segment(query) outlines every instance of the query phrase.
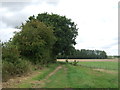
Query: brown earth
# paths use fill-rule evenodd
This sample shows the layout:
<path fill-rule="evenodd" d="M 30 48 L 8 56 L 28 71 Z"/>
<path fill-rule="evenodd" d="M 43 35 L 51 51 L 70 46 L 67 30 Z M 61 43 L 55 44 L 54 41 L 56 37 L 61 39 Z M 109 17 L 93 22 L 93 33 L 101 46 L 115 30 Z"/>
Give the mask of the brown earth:
<path fill-rule="evenodd" d="M 67 60 L 70 62 L 73 62 L 75 60 L 81 62 L 91 62 L 96 61 L 94 62 L 99 61 L 109 61 L 118 62 L 118 59 L 57 59 L 57 61 L 63 61 L 63 62 Z"/>
<path fill-rule="evenodd" d="M 34 71 L 25 75 L 19 77 L 15 77 L 11 79 L 10 78 L 7 82 L 3 82 L 2 84 L 2 88 L 13 88 L 14 86 L 12 85 L 17 85 L 18 84 L 23 82 L 21 81 L 27 80 L 32 77 L 36 76 L 37 75 L 41 73 L 37 70 L 38 71 Z"/>

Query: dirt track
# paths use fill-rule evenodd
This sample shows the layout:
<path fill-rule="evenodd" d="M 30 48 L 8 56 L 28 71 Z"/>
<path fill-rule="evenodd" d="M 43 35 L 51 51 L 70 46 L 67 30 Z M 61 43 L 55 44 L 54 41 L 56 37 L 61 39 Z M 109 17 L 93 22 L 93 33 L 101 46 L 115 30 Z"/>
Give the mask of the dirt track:
<path fill-rule="evenodd" d="M 99 61 L 109 61 L 118 62 L 118 59 L 68 59 L 69 62 L 73 62 L 75 60 L 81 62 L 93 62 L 96 61 L 94 62 Z M 65 59 L 57 59 L 57 61 L 63 61 L 63 62 L 67 60 Z"/>

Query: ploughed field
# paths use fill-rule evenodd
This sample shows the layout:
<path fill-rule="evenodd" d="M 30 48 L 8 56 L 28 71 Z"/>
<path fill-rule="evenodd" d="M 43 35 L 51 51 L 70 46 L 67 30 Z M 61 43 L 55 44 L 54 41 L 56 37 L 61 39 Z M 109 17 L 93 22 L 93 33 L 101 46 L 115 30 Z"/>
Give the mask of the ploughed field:
<path fill-rule="evenodd" d="M 103 60 L 105 59 L 80 59 L 76 61 L 79 61 L 75 67 L 69 59 L 67 64 L 65 61 L 67 59 L 61 60 L 60 59 L 56 61 L 58 62 L 54 64 L 50 64 L 49 67 L 47 67 L 41 70 L 35 71 L 30 75 L 25 77 L 21 77 L 14 79 L 8 81 L 6 85 L 6 83 L 3 83 L 3 87 L 21 88 L 118 88 L 118 63 L 116 59 L 106 60 L 108 59 Z M 73 61 L 75 60 L 74 58 Z"/>
<path fill-rule="evenodd" d="M 109 61 L 118 62 L 118 59 L 57 59 L 57 61 L 64 61 L 69 60 L 67 61 L 73 62 L 75 60 L 81 62 L 87 62 L 100 61 Z"/>

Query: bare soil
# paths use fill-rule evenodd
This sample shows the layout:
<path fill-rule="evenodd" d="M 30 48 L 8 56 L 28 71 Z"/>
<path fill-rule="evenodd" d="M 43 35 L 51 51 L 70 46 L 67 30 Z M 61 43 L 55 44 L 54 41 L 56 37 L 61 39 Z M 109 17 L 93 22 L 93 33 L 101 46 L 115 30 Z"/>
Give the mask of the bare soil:
<path fill-rule="evenodd" d="M 27 80 L 32 77 L 36 76 L 37 75 L 41 73 L 37 70 L 38 71 L 34 71 L 31 73 L 29 73 L 25 75 L 19 77 L 15 77 L 11 79 L 10 78 L 7 82 L 3 82 L 2 84 L 2 88 L 13 88 L 14 86 L 12 85 L 17 85 L 18 84 L 23 82 L 21 81 Z"/>
<path fill-rule="evenodd" d="M 96 61 L 94 62 L 99 61 L 106 61 L 110 62 L 108 61 L 118 62 L 118 59 L 66 59 L 70 62 L 73 62 L 75 60 L 81 62 L 93 62 Z M 57 59 L 57 61 L 63 61 L 63 62 L 67 60 L 65 59 Z"/>

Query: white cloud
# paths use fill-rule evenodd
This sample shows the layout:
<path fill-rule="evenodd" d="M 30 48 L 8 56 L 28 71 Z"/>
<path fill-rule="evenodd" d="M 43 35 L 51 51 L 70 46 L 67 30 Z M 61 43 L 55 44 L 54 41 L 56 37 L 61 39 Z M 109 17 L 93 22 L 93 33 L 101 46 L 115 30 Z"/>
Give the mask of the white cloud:
<path fill-rule="evenodd" d="M 13 37 L 14 33 L 12 32 L 19 31 L 19 29 L 9 28 L 3 28 L 5 29 L 0 29 L 0 39 L 2 42 L 6 42 L 11 38 Z"/>
<path fill-rule="evenodd" d="M 9 25 L 9 24 L 12 25 L 15 27 L 15 25 L 19 25 L 26 20 L 27 20 L 28 17 L 34 14 L 34 15 L 38 15 L 36 14 L 46 12 L 50 13 L 52 12 L 57 14 L 64 15 L 68 18 L 70 18 L 77 24 L 79 29 L 78 32 L 79 34 L 76 40 L 78 44 L 75 47 L 78 49 L 97 49 L 104 50 L 110 55 L 115 55 L 118 51 L 117 45 L 113 43 L 117 43 L 118 41 L 118 18 L 118 11 L 117 7 L 118 3 L 118 0 L 51 0 L 46 0 L 42 1 L 36 0 L 34 1 L 32 1 L 32 3 L 24 5 L 23 4 L 24 8 L 21 7 L 21 10 L 14 12 L 10 11 L 6 8 L 5 7 L 1 9 L 0 10 L 0 14 L 2 11 L 2 15 L 7 19 L 2 20 Z M 11 32 L 13 32 L 15 29 L 6 28 L 6 31 L 10 31 L 9 33 L 5 32 L 4 32 L 3 28 L 2 31 L 0 28 L 0 32 L 2 32 L 9 36 L 9 37 L 13 35 Z M 4 24 L 1 26 L 4 27 Z M 4 37 L 3 35 L 2 38 Z"/>

